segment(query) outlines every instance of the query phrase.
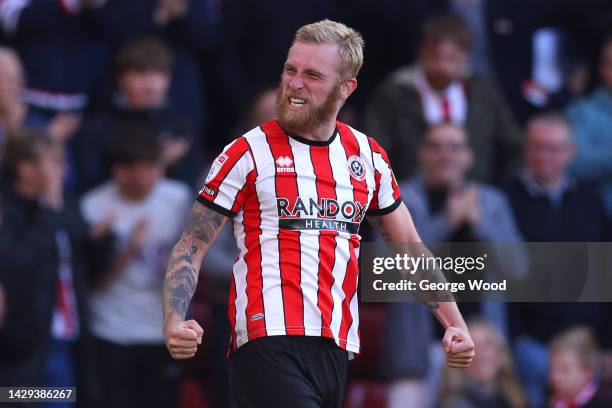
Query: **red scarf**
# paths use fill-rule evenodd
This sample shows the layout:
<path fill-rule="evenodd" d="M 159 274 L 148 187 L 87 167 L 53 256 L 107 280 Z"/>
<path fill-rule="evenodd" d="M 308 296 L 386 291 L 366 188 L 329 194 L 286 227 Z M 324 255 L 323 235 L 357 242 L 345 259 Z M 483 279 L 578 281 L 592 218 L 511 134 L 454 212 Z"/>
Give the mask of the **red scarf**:
<path fill-rule="evenodd" d="M 578 393 L 575 397 L 571 398 L 564 398 L 558 395 L 553 396 L 551 406 L 553 408 L 579 408 L 590 402 L 597 390 L 597 386 L 593 380 L 591 379 Z"/>

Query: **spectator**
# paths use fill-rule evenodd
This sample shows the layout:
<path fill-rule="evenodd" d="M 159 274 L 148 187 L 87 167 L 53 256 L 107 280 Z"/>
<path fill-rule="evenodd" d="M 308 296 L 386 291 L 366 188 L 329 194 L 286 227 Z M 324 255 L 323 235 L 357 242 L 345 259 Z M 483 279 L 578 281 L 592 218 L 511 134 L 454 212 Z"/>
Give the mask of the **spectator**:
<path fill-rule="evenodd" d="M 428 126 L 447 121 L 467 127 L 470 142 L 479 160 L 475 162 L 469 174 L 470 178 L 480 181 L 498 181 L 511 171 L 518 152 L 519 143 L 517 126 L 500 94 L 491 82 L 469 71 L 467 60 L 472 40 L 467 25 L 458 17 L 445 15 L 431 19 L 424 25 L 418 62 L 413 66 L 400 69 L 380 85 L 366 113 L 366 123 L 371 133 L 390 154 L 390 159 L 396 168 L 396 177 L 401 180 L 414 175 L 419 147 Z"/>
<path fill-rule="evenodd" d="M 151 36 L 161 39 L 171 48 L 174 58 L 172 69 L 172 82 L 167 96 L 170 105 L 190 122 L 199 138 L 202 129 L 209 124 L 207 89 L 210 84 L 205 83 L 203 72 L 211 67 L 209 63 L 220 44 L 218 31 L 220 27 L 221 19 L 220 10 L 221 2 L 208 0 L 124 0 L 120 1 L 107 1 L 105 5 L 91 13 L 93 23 L 100 32 L 105 44 L 109 46 L 113 54 L 134 39 L 145 36 Z M 112 81 L 107 81 L 102 84 L 107 88 Z"/>
<path fill-rule="evenodd" d="M 81 206 L 87 220 L 94 223 L 111 218 L 111 229 L 118 239 L 117 251 L 112 260 L 112 267 L 97 281 L 90 299 L 92 331 L 95 337 L 98 377 L 103 393 L 102 406 L 123 407 L 143 406 L 156 407 L 175 407 L 178 401 L 179 367 L 171 358 L 164 346 L 161 295 L 163 275 L 169 253 L 181 230 L 184 217 L 192 200 L 189 188 L 181 183 L 162 178 L 161 153 L 161 146 L 155 133 L 148 128 L 128 126 L 114 130 L 111 146 L 112 180 L 87 193 L 82 199 Z"/>
<path fill-rule="evenodd" d="M 87 407 L 90 401 L 92 388 L 88 323 L 86 273 L 95 273 L 106 266 L 105 259 L 111 243 L 107 237 L 104 222 L 90 229 L 84 222 L 75 204 L 62 190 L 64 173 L 63 149 L 44 134 L 33 130 L 24 130 L 10 136 L 6 148 L 4 168 L 7 185 L 2 197 L 3 213 L 2 227 L 3 261 L 2 281 L 6 288 L 8 308 L 2 335 L 2 361 L 7 362 L 0 371 L 0 383 L 8 385 L 80 386 L 79 402 Z"/>
<path fill-rule="evenodd" d="M 24 64 L 29 84 L 23 95 L 24 99 L 38 114 L 49 119 L 59 112 L 80 111 L 86 108 L 90 101 L 90 95 L 102 76 L 107 56 L 107 46 L 101 43 L 94 24 L 91 24 L 91 13 L 105 4 L 107 0 L 87 0 L 59 1 L 55 0 L 29 1 L 18 0 L 7 3 L 0 10 L 0 28 L 4 40 L 17 50 Z"/>
<path fill-rule="evenodd" d="M 602 83 L 589 97 L 570 106 L 567 110 L 567 116 L 572 126 L 578 149 L 575 161 L 572 167 L 572 173 L 580 180 L 596 182 L 600 185 L 608 213 L 612 215 L 612 75 L 612 36 L 603 44 L 599 72 Z"/>
<path fill-rule="evenodd" d="M 506 188 L 520 231 L 528 242 L 597 242 L 605 239 L 607 220 L 601 199 L 597 191 L 575 180 L 567 171 L 576 151 L 570 126 L 562 115 L 554 113 L 545 113 L 533 117 L 527 124 L 524 151 L 524 166 L 516 179 Z M 511 336 L 516 340 L 515 347 L 516 360 L 519 373 L 533 406 L 544 406 L 549 361 L 546 345 L 555 334 L 576 324 L 588 325 L 601 335 L 605 335 L 603 308 L 599 303 L 576 303 L 541 302 L 537 303 L 514 303 L 510 305 Z M 540 298 L 545 299 L 547 295 L 543 289 L 545 282 L 540 282 L 547 274 L 557 280 L 564 279 L 567 285 L 580 291 L 584 285 L 585 253 L 583 249 L 575 247 L 567 247 L 555 254 L 558 262 L 577 265 L 575 275 L 559 277 L 558 270 L 546 271 L 545 267 L 555 269 L 550 265 L 537 267 L 538 274 L 530 279 L 529 286 L 538 288 Z"/>
<path fill-rule="evenodd" d="M 481 74 L 493 76 L 503 92 L 517 119 L 522 124 L 535 113 L 545 109 L 560 109 L 571 98 L 581 94 L 588 85 L 591 73 L 589 68 L 598 52 L 598 48 L 609 29 L 612 19 L 612 10 L 606 2 L 601 0 L 567 1 L 557 1 L 552 14 L 549 0 L 532 0 L 528 9 L 519 1 L 483 0 L 433 0 L 426 3 L 439 11 L 452 12 L 461 16 L 466 20 L 474 36 L 474 41 L 470 61 L 475 71 Z"/>
<path fill-rule="evenodd" d="M 162 147 L 161 160 L 170 177 L 194 186 L 201 167 L 202 154 L 199 141 L 190 124 L 176 111 L 167 98 L 171 80 L 172 58 L 170 51 L 164 43 L 152 38 L 140 38 L 129 43 L 117 54 L 116 61 L 117 80 L 119 87 L 119 92 L 111 107 L 101 113 L 88 118 L 77 136 L 73 147 L 76 165 L 79 192 L 83 192 L 100 184 L 110 178 L 109 157 L 109 142 L 112 134 L 123 125 L 136 124 L 152 128 L 156 133 Z"/>
<path fill-rule="evenodd" d="M 568 170 L 576 154 L 576 148 L 570 125 L 562 115 L 554 113 L 544 113 L 533 117 L 527 124 L 524 148 L 524 166 L 517 177 L 506 190 L 520 229 L 526 240 L 536 242 L 540 241 L 571 242 L 592 242 L 603 241 L 605 237 L 606 219 L 602 201 L 597 191 L 579 182 L 569 174 Z"/>
<path fill-rule="evenodd" d="M 63 143 L 71 137 L 80 121 L 80 117 L 72 113 L 58 113 L 51 119 L 32 108 L 23 101 L 23 97 L 25 81 L 23 68 L 19 58 L 15 51 L 7 47 L 0 47 L 0 141 L 7 133 L 18 132 L 23 127 L 45 128 L 50 137 L 55 141 Z"/>
<path fill-rule="evenodd" d="M 550 408 L 603 408 L 612 406 L 612 394 L 599 386 L 597 375 L 599 351 L 592 332 L 588 329 L 583 327 L 577 327 L 566 331 L 554 339 L 550 346 L 551 361 L 550 382 L 552 397 L 550 404 Z"/>
<path fill-rule="evenodd" d="M 471 181 L 467 174 L 474 163 L 475 152 L 468 142 L 467 130 L 455 124 L 442 123 L 428 128 L 419 151 L 420 174 L 400 185 L 406 204 L 410 210 L 422 238 L 426 242 L 457 241 L 519 242 L 521 238 L 517 228 L 510 208 L 504 195 L 497 188 L 484 184 Z"/>
<path fill-rule="evenodd" d="M 456 370 L 445 368 L 443 385 L 440 394 L 440 401 L 438 405 L 441 408 L 525 408 L 529 406 L 517 379 L 512 361 L 512 357 L 502 336 L 490 323 L 483 319 L 478 319 L 467 323 L 478 351 L 471 365 L 464 370 Z"/>
<path fill-rule="evenodd" d="M 516 242 L 521 240 L 509 206 L 501 192 L 493 187 L 468 180 L 466 175 L 474 160 L 474 154 L 468 143 L 468 139 L 465 129 L 457 125 L 443 123 L 431 127 L 427 130 L 420 151 L 420 171 L 419 175 L 401 184 L 402 195 L 422 239 L 425 243 L 448 242 Z M 394 383 L 404 382 L 419 394 L 413 394 L 408 401 L 419 401 L 427 395 L 424 380 L 428 364 L 420 356 L 426 355 L 429 344 L 433 338 L 431 320 L 426 309 L 412 302 L 404 303 L 390 303 L 387 307 L 387 323 L 386 350 L 401 350 L 388 354 L 389 360 L 385 363 L 386 370 Z M 483 302 L 481 306 L 476 303 L 461 303 L 462 314 L 481 314 L 480 307 L 505 331 L 505 309 L 502 303 Z M 416 329 L 421 333 L 418 342 L 411 335 Z M 405 402 L 407 393 L 403 393 Z M 406 383 L 407 378 L 412 384 Z"/>
<path fill-rule="evenodd" d="M 496 188 L 489 185 L 471 181 L 467 174 L 474 161 L 474 152 L 468 144 L 468 137 L 464 128 L 451 124 L 439 124 L 428 129 L 419 153 L 420 159 L 420 174 L 400 185 L 403 197 L 423 241 L 431 243 L 442 242 L 482 242 L 497 243 L 520 242 L 522 238 L 516 226 L 511 209 L 503 193 Z M 519 279 L 525 272 L 523 255 L 519 246 L 503 247 L 504 253 L 498 252 L 503 248 L 495 246 L 491 249 L 498 254 L 488 261 L 487 278 L 494 279 L 493 273 Z M 503 303 L 496 302 L 470 303 L 461 303 L 463 314 L 483 313 L 498 325 L 503 334 L 507 333 L 505 310 Z M 463 278 L 455 274 L 447 278 L 453 280 Z M 475 243 L 469 251 L 476 250 L 481 247 Z M 464 247 L 460 252 L 468 249 Z M 470 300 L 477 300 L 472 296 Z"/>
<path fill-rule="evenodd" d="M 22 66 L 16 52 L 6 46 L 0 49 L 0 121 L 2 125 L 2 133 L 4 138 L 8 133 L 17 131 L 21 129 L 25 123 L 28 110 L 26 105 L 22 100 L 23 89 L 25 80 Z"/>

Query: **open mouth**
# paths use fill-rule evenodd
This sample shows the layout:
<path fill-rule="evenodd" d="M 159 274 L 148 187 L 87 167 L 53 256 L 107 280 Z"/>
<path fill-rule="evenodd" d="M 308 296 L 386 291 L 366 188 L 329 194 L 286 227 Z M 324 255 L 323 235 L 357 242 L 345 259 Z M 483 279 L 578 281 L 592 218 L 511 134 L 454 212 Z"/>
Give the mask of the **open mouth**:
<path fill-rule="evenodd" d="M 300 109 L 305 106 L 306 102 L 307 103 L 305 99 L 299 98 L 291 97 L 289 98 L 288 99 L 288 103 L 291 108 L 296 109 Z"/>

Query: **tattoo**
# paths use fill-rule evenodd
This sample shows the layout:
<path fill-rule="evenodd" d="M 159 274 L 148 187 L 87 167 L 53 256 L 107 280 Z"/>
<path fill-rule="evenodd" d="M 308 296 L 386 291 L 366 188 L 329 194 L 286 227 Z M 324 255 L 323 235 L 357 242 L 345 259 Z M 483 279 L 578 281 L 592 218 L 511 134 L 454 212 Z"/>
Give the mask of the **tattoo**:
<path fill-rule="evenodd" d="M 215 237 L 217 232 L 227 219 L 227 217 L 215 211 L 209 209 L 198 203 L 195 203 L 189 216 L 186 228 L 184 235 L 190 236 L 197 241 L 201 241 L 206 244 L 211 243 L 213 237 Z"/>
<path fill-rule="evenodd" d="M 184 319 L 191 299 L 195 291 L 197 283 L 197 272 L 191 267 L 187 266 L 183 266 L 174 273 L 173 277 L 174 285 L 170 289 L 170 296 L 169 301 L 171 309 Z"/>
<path fill-rule="evenodd" d="M 197 250 L 197 246 L 192 246 L 190 252 L 191 253 L 184 253 L 174 259 L 170 259 L 167 269 L 172 270 L 182 261 L 189 264 L 193 264 L 193 255 L 196 254 Z"/>
<path fill-rule="evenodd" d="M 196 202 L 190 212 L 184 232 L 171 253 L 164 282 L 163 292 L 164 302 L 164 322 L 170 315 L 177 314 L 183 321 L 196 288 L 200 266 L 207 250 L 228 218 Z"/>

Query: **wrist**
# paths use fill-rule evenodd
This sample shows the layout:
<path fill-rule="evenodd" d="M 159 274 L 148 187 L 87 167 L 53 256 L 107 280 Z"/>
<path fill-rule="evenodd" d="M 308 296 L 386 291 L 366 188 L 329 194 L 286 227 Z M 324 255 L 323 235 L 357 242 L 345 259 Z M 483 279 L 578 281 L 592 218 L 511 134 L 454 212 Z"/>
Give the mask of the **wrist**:
<path fill-rule="evenodd" d="M 165 318 L 164 331 L 164 332 L 170 327 L 178 323 L 180 323 L 184 321 L 178 314 L 172 312 Z"/>
<path fill-rule="evenodd" d="M 469 332 L 467 326 L 464 322 L 456 322 L 452 324 L 451 324 L 446 328 L 448 329 L 453 328 L 458 330 L 462 332 L 466 337 L 470 337 L 469 334 Z"/>

